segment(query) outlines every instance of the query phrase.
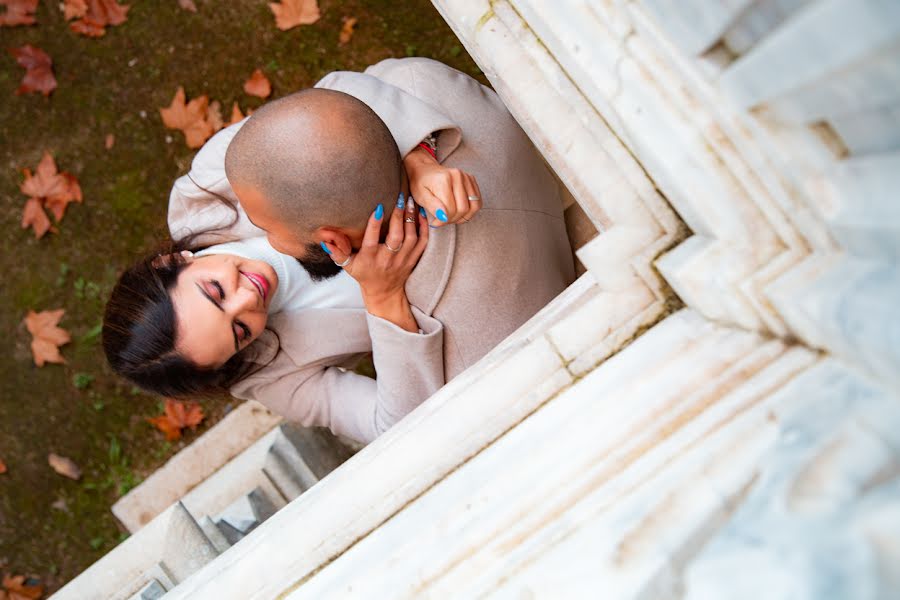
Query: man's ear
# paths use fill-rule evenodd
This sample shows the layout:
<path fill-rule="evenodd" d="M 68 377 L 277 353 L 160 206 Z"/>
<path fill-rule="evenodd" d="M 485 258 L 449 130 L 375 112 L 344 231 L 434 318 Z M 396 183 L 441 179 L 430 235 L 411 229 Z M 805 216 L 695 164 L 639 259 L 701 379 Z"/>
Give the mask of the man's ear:
<path fill-rule="evenodd" d="M 339 228 L 321 227 L 314 232 L 314 239 L 318 242 L 324 242 L 338 248 L 339 251 L 348 256 L 353 253 L 353 241 L 346 231 Z"/>

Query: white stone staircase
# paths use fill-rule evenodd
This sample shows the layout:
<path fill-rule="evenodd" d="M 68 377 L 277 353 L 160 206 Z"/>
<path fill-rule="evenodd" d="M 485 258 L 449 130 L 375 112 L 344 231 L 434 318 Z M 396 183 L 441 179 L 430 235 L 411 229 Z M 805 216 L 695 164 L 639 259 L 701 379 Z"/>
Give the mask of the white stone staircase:
<path fill-rule="evenodd" d="M 900 586 L 900 396 L 900 208 L 900 3 L 890 0 L 434 0 L 437 6 L 600 234 L 577 251 L 588 272 L 478 364 L 455 379 L 392 429 L 224 552 L 167 592 L 166 599 L 497 598 L 873 599 L 894 598 Z"/>

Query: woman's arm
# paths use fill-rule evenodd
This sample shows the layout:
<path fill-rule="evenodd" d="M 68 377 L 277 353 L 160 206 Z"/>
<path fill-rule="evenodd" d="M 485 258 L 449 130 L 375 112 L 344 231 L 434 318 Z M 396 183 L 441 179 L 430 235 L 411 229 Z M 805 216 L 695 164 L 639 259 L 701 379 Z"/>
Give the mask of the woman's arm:
<path fill-rule="evenodd" d="M 293 357 L 283 349 L 263 368 L 232 387 L 231 392 L 237 398 L 258 400 L 276 413 L 302 425 L 327 427 L 334 433 L 365 443 L 370 442 L 396 423 L 444 385 L 443 350 L 443 326 L 436 320 L 414 310 L 423 327 L 423 334 L 411 334 L 378 317 L 367 316 L 378 380 L 335 367 L 322 365 L 319 357 Z M 290 331 L 279 331 L 279 337 L 290 337 Z M 345 314 L 334 313 L 335 318 L 350 318 Z M 341 324 L 335 323 L 334 329 L 339 329 Z"/>

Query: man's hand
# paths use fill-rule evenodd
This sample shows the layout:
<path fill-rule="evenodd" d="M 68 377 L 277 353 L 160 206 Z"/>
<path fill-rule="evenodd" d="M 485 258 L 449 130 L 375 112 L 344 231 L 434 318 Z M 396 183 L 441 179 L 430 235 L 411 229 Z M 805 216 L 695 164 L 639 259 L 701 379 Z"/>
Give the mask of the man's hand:
<path fill-rule="evenodd" d="M 471 175 L 458 169 L 442 167 L 425 148 L 417 147 L 404 158 L 404 166 L 408 174 L 411 195 L 419 205 L 425 208 L 430 225 L 437 227 L 450 223 L 463 223 L 471 219 L 481 208 L 483 201 L 476 179 Z"/>
<path fill-rule="evenodd" d="M 418 332 L 418 325 L 411 311 L 405 291 L 405 283 L 424 251 L 428 241 L 429 231 L 426 220 L 412 200 L 403 205 L 397 204 L 391 209 L 389 229 L 384 243 L 379 243 L 382 219 L 386 217 L 382 205 L 370 216 L 360 250 L 348 256 L 335 245 L 322 243 L 334 261 L 359 283 L 366 309 L 371 314 L 385 319 L 408 331 Z"/>

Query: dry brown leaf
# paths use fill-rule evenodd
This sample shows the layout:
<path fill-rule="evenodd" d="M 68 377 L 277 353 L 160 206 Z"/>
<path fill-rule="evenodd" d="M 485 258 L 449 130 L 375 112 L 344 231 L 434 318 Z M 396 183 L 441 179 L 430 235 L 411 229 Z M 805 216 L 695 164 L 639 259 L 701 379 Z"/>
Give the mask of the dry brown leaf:
<path fill-rule="evenodd" d="M 277 27 L 281 30 L 288 30 L 298 25 L 311 24 L 319 20 L 321 14 L 316 0 L 282 0 L 281 3 L 270 2 L 269 5 L 275 17 Z"/>
<path fill-rule="evenodd" d="M 8 469 L 5 463 L 1 458 L 0 461 L 0 474 L 2 474 L 6 473 Z"/>
<path fill-rule="evenodd" d="M 63 218 L 68 202 L 82 202 L 83 198 L 80 186 L 75 176 L 68 172 L 58 173 L 56 164 L 49 152 L 45 152 L 33 176 L 29 169 L 23 169 L 25 179 L 20 186 L 22 193 L 31 198 L 42 200 L 44 206 L 50 210 L 58 222 Z M 26 203 L 26 210 L 34 219 L 38 218 L 32 206 Z M 27 227 L 23 217 L 23 227 Z"/>
<path fill-rule="evenodd" d="M 78 480 L 81 478 L 82 474 L 81 470 L 75 462 L 68 458 L 51 452 L 48 456 L 48 462 L 55 472 L 61 475 L 74 480 Z"/>
<path fill-rule="evenodd" d="M 358 21 L 356 17 L 348 17 L 346 16 L 342 18 L 342 27 L 339 36 L 339 45 L 345 45 L 350 41 L 354 32 L 354 29 Z"/>
<path fill-rule="evenodd" d="M 213 129 L 213 133 L 219 131 L 224 125 L 224 124 L 221 112 L 221 106 L 218 101 L 214 101 L 209 104 L 207 119 Z"/>
<path fill-rule="evenodd" d="M 178 3 L 181 8 L 187 11 L 195 13 L 197 12 L 197 8 L 193 0 L 178 0 Z"/>
<path fill-rule="evenodd" d="M 110 133 L 105 136 L 104 144 L 105 150 L 109 150 L 113 147 L 115 142 L 115 138 L 114 134 Z"/>
<path fill-rule="evenodd" d="M 0 15 L 0 26 L 32 25 L 36 22 L 34 14 L 37 8 L 38 0 L 0 0 L 0 5 L 6 5 L 6 12 Z"/>
<path fill-rule="evenodd" d="M 183 88 L 179 87 L 169 107 L 159 109 L 164 125 L 168 128 L 181 130 L 184 134 L 186 143 L 189 148 L 199 148 L 214 132 L 214 124 L 210 121 L 208 97 L 204 95 L 186 102 Z"/>
<path fill-rule="evenodd" d="M 267 98 L 272 92 L 270 81 L 266 77 L 260 69 L 256 69 L 244 84 L 243 88 L 246 94 L 262 98 Z"/>
<path fill-rule="evenodd" d="M 49 218 L 43 208 L 40 199 L 36 198 L 29 198 L 25 203 L 21 225 L 22 229 L 32 228 L 36 239 L 42 238 L 47 232 L 52 230 L 52 226 Z"/>
<path fill-rule="evenodd" d="M 71 338 L 68 332 L 57 325 L 65 313 L 64 309 L 55 310 L 43 311 L 39 313 L 29 310 L 24 320 L 27 328 L 33 337 L 31 347 L 35 364 L 40 367 L 47 363 L 66 363 L 59 351 L 59 347 L 69 342 Z"/>
<path fill-rule="evenodd" d="M 39 584 L 31 585 L 26 585 L 26 578 L 23 574 L 18 576 L 4 575 L 2 583 L 5 589 L 8 600 L 37 600 L 44 594 L 44 586 Z"/>
<path fill-rule="evenodd" d="M 165 434 L 167 440 L 175 440 L 181 438 L 183 428 L 190 427 L 194 429 L 205 417 L 199 404 L 195 402 L 188 402 L 165 398 L 164 415 L 146 419 Z"/>
<path fill-rule="evenodd" d="M 9 52 L 16 60 L 19 65 L 25 68 L 26 72 L 20 85 L 15 92 L 18 95 L 31 92 L 40 92 L 47 97 L 58 85 L 52 70 L 52 60 L 48 54 L 36 47 L 27 44 L 19 48 L 10 48 Z"/>
<path fill-rule="evenodd" d="M 245 117 L 242 113 L 239 106 L 236 100 L 233 104 L 230 120 L 226 125 L 229 126 L 234 124 L 244 119 Z"/>
<path fill-rule="evenodd" d="M 78 0 L 66 0 L 63 9 L 67 20 L 80 17 L 77 21 L 70 23 L 70 29 L 75 32 L 88 37 L 102 37 L 105 33 L 105 27 L 119 25 L 127 21 L 127 13 L 130 7 L 126 5 L 121 5 L 115 0 L 85 0 L 87 7 L 86 11 L 81 11 L 81 4 L 85 3 Z M 73 7 L 67 11 L 70 1 Z"/>
<path fill-rule="evenodd" d="M 64 13 L 64 17 L 67 21 L 83 17 L 87 14 L 88 8 L 86 0 L 64 0 L 62 7 Z"/>

